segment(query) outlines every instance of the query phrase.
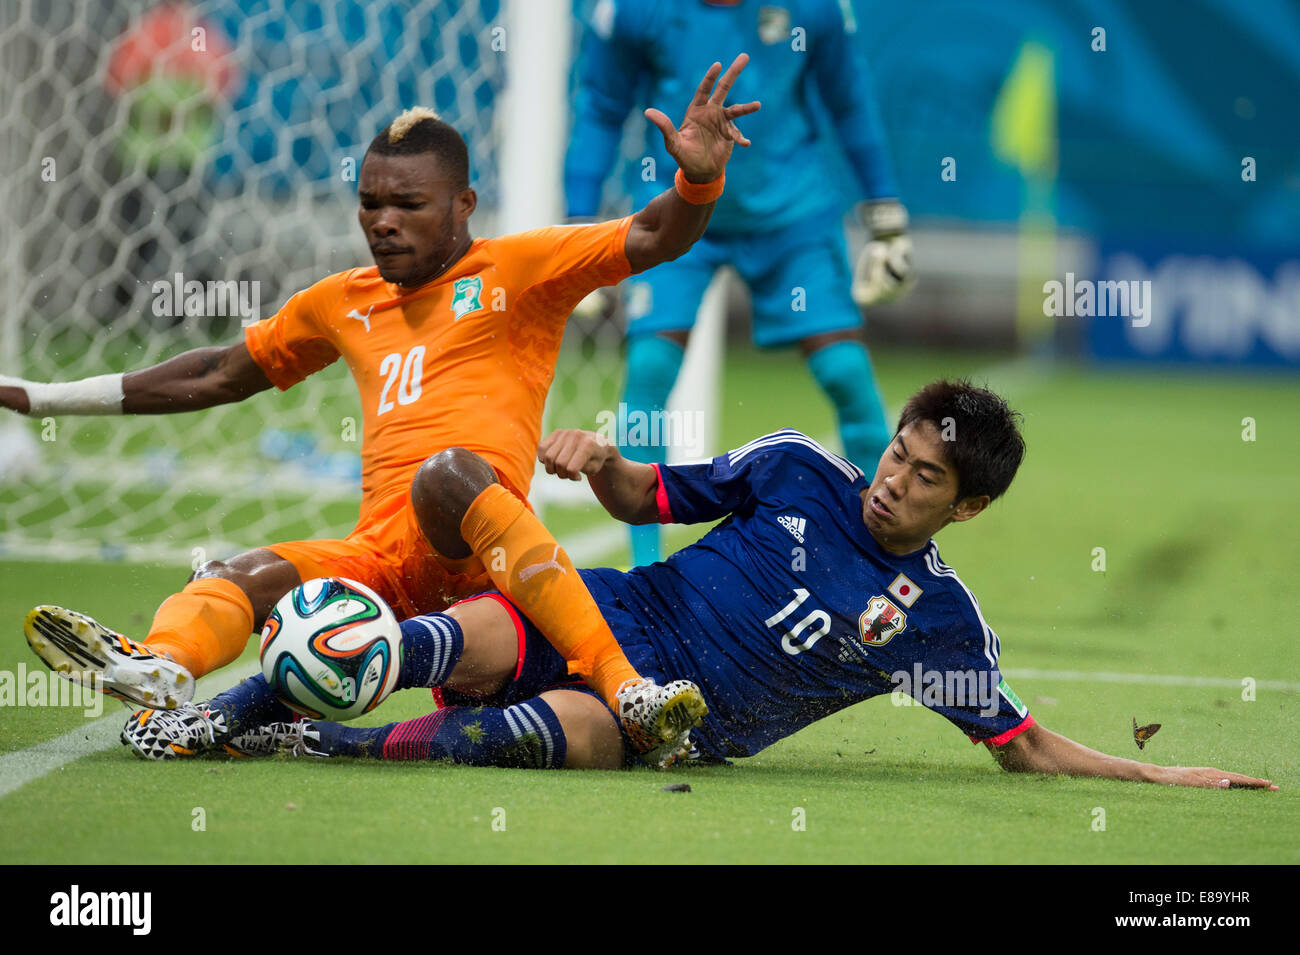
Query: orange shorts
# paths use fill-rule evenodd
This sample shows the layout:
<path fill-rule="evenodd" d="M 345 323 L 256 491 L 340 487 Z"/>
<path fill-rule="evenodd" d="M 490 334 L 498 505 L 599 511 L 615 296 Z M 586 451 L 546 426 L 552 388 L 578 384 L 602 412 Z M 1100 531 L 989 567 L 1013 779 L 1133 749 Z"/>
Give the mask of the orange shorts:
<path fill-rule="evenodd" d="M 390 605 L 399 619 L 442 610 L 462 598 L 488 590 L 494 586 L 477 556 L 453 561 L 437 552 L 424 537 L 407 493 L 394 493 L 371 508 L 364 524 L 359 524 L 346 539 L 297 541 L 270 545 L 267 549 L 294 565 L 303 581 L 318 577 L 339 576 L 354 579 L 372 588 Z"/>

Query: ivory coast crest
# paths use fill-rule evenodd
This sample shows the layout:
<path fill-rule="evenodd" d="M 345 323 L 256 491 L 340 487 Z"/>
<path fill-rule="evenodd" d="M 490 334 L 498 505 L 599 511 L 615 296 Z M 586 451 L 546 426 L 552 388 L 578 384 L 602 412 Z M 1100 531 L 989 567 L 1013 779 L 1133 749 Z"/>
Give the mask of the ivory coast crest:
<path fill-rule="evenodd" d="M 482 279 L 478 276 L 457 279 L 453 286 L 453 298 L 450 306 L 454 314 L 454 321 L 469 313 L 483 308 L 480 298 L 482 291 Z"/>

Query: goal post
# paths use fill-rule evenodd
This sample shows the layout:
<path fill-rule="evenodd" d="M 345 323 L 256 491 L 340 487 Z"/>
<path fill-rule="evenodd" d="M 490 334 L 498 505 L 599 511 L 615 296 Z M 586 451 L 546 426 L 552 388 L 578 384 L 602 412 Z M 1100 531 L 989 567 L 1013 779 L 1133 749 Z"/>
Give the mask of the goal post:
<path fill-rule="evenodd" d="M 503 163 L 503 216 L 524 229 L 562 216 L 562 167 L 571 125 L 569 81 L 582 25 L 568 16 L 571 0 L 515 0 L 519 7 L 527 7 L 530 29 L 546 41 L 521 48 L 511 59 L 529 79 L 528 93 L 513 102 L 517 107 L 528 101 L 540 106 L 510 121 L 503 131 L 503 154 L 522 160 Z M 610 314 L 595 318 L 571 317 L 555 382 L 548 399 L 544 433 L 552 427 L 599 428 L 602 420 L 617 419 L 626 369 L 624 310 L 621 302 Z M 728 272 L 716 275 L 701 303 L 686 355 L 666 408 L 668 420 L 683 420 L 689 414 L 701 424 L 691 432 L 692 448 L 678 440 L 667 449 L 670 462 L 679 463 L 720 452 L 721 379 L 725 345 Z M 538 513 L 553 505 L 591 506 L 593 499 L 585 485 L 553 477 L 537 465 L 531 498 Z M 646 122 L 638 113 L 626 122 L 618 162 L 640 168 Z M 618 165 L 606 179 L 603 210 L 619 215 L 631 211 L 624 178 Z M 545 54 L 548 45 L 571 52 L 562 57 Z M 658 104 L 671 115 L 686 105 Z M 536 209 L 538 203 L 545 205 L 526 219 L 521 210 Z M 510 196 L 521 194 L 523 201 L 517 210 Z"/>
<path fill-rule="evenodd" d="M 676 383 L 669 397 L 667 409 L 671 419 L 674 414 L 681 420 L 687 415 L 695 415 L 700 425 L 693 435 L 693 447 L 680 442 L 669 449 L 669 463 L 678 464 L 711 457 L 727 450 L 721 447 L 721 379 L 726 341 L 728 292 L 734 276 L 730 268 L 716 272 L 703 297 Z"/>
<path fill-rule="evenodd" d="M 572 24 L 570 0 L 506 0 L 506 79 L 497 113 L 501 132 L 501 206 L 498 232 L 507 234 L 555 224 L 563 217 L 562 170 L 569 126 L 567 95 Z"/>

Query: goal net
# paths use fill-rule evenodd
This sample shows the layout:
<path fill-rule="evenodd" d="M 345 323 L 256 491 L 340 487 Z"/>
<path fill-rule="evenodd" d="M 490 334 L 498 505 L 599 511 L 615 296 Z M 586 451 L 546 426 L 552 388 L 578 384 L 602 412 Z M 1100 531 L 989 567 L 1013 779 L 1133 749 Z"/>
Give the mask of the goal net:
<path fill-rule="evenodd" d="M 47 382 L 143 368 L 191 348 L 237 342 L 244 323 L 272 314 L 288 296 L 331 272 L 371 261 L 356 219 L 355 178 L 366 144 L 398 111 L 429 104 L 466 136 L 480 206 L 471 228 L 480 236 L 502 232 L 502 102 L 507 91 L 507 4 L 499 0 L 199 0 L 189 3 L 11 0 L 0 11 L 0 87 L 5 105 L 0 143 L 9 185 L 0 196 L 0 292 L 0 372 Z M 0 411 L 0 557 L 201 562 L 281 539 L 345 536 L 355 522 L 359 491 L 360 406 L 346 365 L 341 361 L 285 393 L 266 393 L 244 403 L 182 415 L 27 419 Z M 571 327 L 553 394 L 552 421 L 578 426 L 617 389 L 619 330 L 608 321 Z M 545 117 L 561 142 L 569 124 L 562 110 Z"/>

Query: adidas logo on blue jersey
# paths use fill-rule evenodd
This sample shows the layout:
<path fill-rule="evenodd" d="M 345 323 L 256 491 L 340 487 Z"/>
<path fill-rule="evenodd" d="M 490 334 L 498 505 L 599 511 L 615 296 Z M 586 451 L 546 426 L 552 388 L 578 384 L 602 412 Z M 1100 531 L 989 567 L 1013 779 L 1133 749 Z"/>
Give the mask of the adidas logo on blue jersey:
<path fill-rule="evenodd" d="M 800 543 L 804 543 L 804 534 L 806 527 L 806 518 L 785 515 L 778 518 L 778 522 L 796 538 Z"/>

